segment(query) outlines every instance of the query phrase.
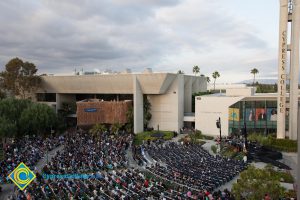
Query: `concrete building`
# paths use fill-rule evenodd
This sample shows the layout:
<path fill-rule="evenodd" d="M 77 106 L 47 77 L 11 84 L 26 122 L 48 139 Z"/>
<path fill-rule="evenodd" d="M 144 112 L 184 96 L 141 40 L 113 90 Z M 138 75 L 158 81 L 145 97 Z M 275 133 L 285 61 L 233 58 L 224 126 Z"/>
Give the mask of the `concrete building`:
<path fill-rule="evenodd" d="M 284 138 L 286 135 L 286 123 L 283 123 L 286 121 L 287 111 L 289 114 L 289 127 L 287 136 L 292 139 L 296 139 L 298 130 L 298 98 L 299 76 L 299 56 L 300 22 L 300 0 L 280 0 L 280 9 L 279 32 L 279 41 L 278 64 L 278 110 L 277 133 L 277 138 Z M 289 82 L 289 88 L 287 88 L 287 82 Z M 285 94 L 290 93 L 289 97 Z M 288 50 L 291 53 L 288 56 Z"/>
<path fill-rule="evenodd" d="M 185 113 L 191 113 L 192 109 L 192 94 L 196 92 L 203 92 L 207 90 L 207 86 L 206 77 L 202 77 L 168 73 L 153 73 L 149 70 L 141 74 L 123 73 L 125 74 L 107 74 L 85 75 L 61 76 L 42 76 L 41 88 L 37 94 L 37 100 L 53 106 L 57 110 L 61 109 L 63 102 L 73 103 L 88 98 L 95 98 L 107 100 L 133 100 L 134 114 L 134 133 L 143 132 L 143 106 L 144 98 L 148 99 L 151 105 L 151 110 L 152 118 L 147 127 L 159 128 L 161 130 L 178 131 L 184 126 L 184 121 L 193 122 L 195 118 L 188 114 L 185 117 Z"/>
<path fill-rule="evenodd" d="M 221 93 L 196 97 L 195 102 L 195 128 L 202 131 L 204 134 L 211 135 L 219 135 L 219 130 L 216 126 L 216 121 L 220 116 L 221 120 L 222 135 L 226 136 L 237 133 L 246 125 L 248 132 L 260 132 L 266 134 L 276 134 L 277 130 L 277 120 L 278 116 L 277 103 L 277 93 L 255 93 L 255 88 L 251 87 L 246 88 L 236 88 L 227 89 L 225 93 Z M 286 134 L 288 137 L 289 120 L 289 116 L 286 112 L 285 120 Z M 299 94 L 298 99 L 299 101 Z"/>

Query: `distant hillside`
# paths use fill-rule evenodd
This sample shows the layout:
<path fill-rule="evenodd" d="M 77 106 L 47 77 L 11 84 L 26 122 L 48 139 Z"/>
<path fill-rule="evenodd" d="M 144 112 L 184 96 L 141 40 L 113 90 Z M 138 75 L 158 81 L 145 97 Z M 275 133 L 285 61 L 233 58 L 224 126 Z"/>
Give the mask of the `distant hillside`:
<path fill-rule="evenodd" d="M 255 82 L 258 82 L 260 84 L 268 84 L 272 85 L 277 84 L 277 79 L 256 79 Z M 242 84 L 251 84 L 253 83 L 253 79 L 249 80 L 245 80 L 237 83 Z"/>

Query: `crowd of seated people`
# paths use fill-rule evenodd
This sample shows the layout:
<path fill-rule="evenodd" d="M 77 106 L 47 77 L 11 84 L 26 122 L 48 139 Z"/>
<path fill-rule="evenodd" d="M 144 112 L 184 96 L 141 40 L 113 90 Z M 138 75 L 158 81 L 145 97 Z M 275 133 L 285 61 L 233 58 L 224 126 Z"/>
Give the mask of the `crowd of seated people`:
<path fill-rule="evenodd" d="M 43 169 L 43 174 L 36 173 L 37 178 L 23 191 L 16 188 L 14 198 L 19 200 L 48 199 L 89 199 L 93 200 L 100 199 L 172 199 L 217 199 L 222 197 L 222 199 L 233 199 L 228 191 L 210 193 L 218 186 L 228 181 L 245 167 L 243 164 L 236 161 L 229 161 L 219 157 L 214 158 L 210 155 L 198 145 L 180 145 L 173 143 L 167 143 L 157 142 L 157 145 L 153 144 L 133 148 L 132 150 L 138 161 L 140 160 L 142 165 L 147 162 L 142 153 L 145 149 L 152 158 L 159 162 L 153 166 L 148 167 L 146 171 L 128 168 L 128 162 L 125 156 L 132 140 L 132 135 L 128 134 L 114 135 L 108 132 L 95 136 L 84 132 L 78 133 L 70 134 L 65 138 L 51 138 L 44 140 L 39 138 L 16 141 L 7 147 L 7 159 L 14 161 L 6 163 L 12 170 L 19 161 L 23 161 L 28 166 L 34 166 L 43 155 L 47 149 L 50 150 L 61 144 L 65 145 L 63 151 L 59 151 Z M 45 179 L 45 174 L 51 175 L 68 174 L 85 174 L 91 176 L 87 178 L 63 178 Z M 6 175 L 10 170 L 5 171 L 1 168 Z M 20 156 L 13 152 L 21 152 Z M 23 158 L 28 155 L 28 159 Z"/>
<path fill-rule="evenodd" d="M 182 184 L 197 190 L 205 190 L 212 191 L 218 187 L 231 180 L 247 166 L 242 161 L 232 160 L 218 156 L 215 157 L 211 155 L 198 144 L 183 145 L 178 143 L 168 143 L 164 146 L 152 144 L 146 147 L 148 154 L 157 162 L 147 167 L 149 171 L 160 176 L 165 177 L 177 183 Z"/>
<path fill-rule="evenodd" d="M 7 182 L 7 177 L 12 171 L 18 165 L 22 162 L 30 168 L 32 169 L 34 165 L 36 165 L 39 160 L 44 156 L 47 150 L 50 151 L 55 148 L 59 146 L 63 142 L 64 138 L 63 136 L 55 137 L 50 137 L 46 138 L 35 136 L 25 137 L 19 139 L 15 139 L 12 143 L 10 143 L 4 147 L 5 156 L 4 154 L 4 160 L 0 161 L 0 183 L 4 183 Z"/>
<path fill-rule="evenodd" d="M 173 187 L 167 186 L 164 181 L 154 176 L 150 176 L 137 169 L 132 169 L 128 167 L 125 154 L 132 139 L 130 135 L 115 136 L 112 138 L 110 134 L 106 133 L 98 137 L 94 137 L 89 134 L 80 134 L 79 133 L 71 136 L 65 140 L 63 152 L 58 152 L 48 165 L 44 167 L 43 174 L 36 173 L 37 178 L 23 191 L 17 190 L 15 195 L 17 199 L 23 200 L 28 199 L 89 199 L 93 200 L 100 199 L 146 199 L 201 199 L 212 195 L 205 191 L 195 191 L 189 190 L 186 186 L 182 186 L 177 184 Z M 46 179 L 45 174 L 51 175 L 64 174 L 84 174 L 91 176 L 88 178 L 62 178 Z"/>

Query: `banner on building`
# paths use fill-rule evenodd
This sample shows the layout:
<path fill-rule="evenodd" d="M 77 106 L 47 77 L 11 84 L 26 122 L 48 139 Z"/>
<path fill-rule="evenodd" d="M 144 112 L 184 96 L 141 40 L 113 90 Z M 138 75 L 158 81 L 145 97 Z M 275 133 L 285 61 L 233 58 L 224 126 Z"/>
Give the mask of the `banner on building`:
<path fill-rule="evenodd" d="M 246 121 L 255 121 L 255 109 L 253 108 L 247 108 L 246 111 Z"/>
<path fill-rule="evenodd" d="M 267 120 L 267 118 L 266 109 L 264 108 L 257 108 L 256 111 L 256 120 L 259 121 L 263 121 Z"/>
<path fill-rule="evenodd" d="M 229 108 L 229 120 L 232 121 L 239 121 L 240 119 L 240 115 L 239 117 L 240 110 L 237 108 Z"/>

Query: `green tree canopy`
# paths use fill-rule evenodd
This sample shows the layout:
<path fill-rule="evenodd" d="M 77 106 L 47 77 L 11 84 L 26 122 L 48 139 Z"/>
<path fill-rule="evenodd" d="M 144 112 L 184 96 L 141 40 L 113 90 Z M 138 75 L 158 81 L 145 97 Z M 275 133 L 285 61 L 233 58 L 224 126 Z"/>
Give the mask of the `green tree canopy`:
<path fill-rule="evenodd" d="M 144 128 L 147 128 L 150 120 L 151 120 L 152 116 L 151 111 L 151 104 L 148 99 L 146 95 L 144 97 L 143 111 L 144 109 Z"/>
<path fill-rule="evenodd" d="M 134 123 L 133 108 L 131 107 L 130 107 L 127 112 L 126 115 L 127 119 L 127 123 L 125 127 L 127 132 L 130 133 L 134 132 L 133 131 Z"/>
<path fill-rule="evenodd" d="M 97 136 L 99 137 L 100 135 L 101 134 L 107 130 L 105 126 L 105 125 L 97 123 L 97 124 L 94 125 L 89 131 L 92 135 Z"/>
<path fill-rule="evenodd" d="M 28 134 L 44 134 L 50 131 L 50 129 L 54 127 L 57 123 L 57 117 L 55 111 L 50 107 L 48 105 L 36 103 L 37 104 L 33 104 L 23 111 L 20 118 L 20 123 L 23 133 Z"/>
<path fill-rule="evenodd" d="M 215 86 L 216 80 L 219 76 L 220 78 L 220 75 L 218 71 L 216 71 L 212 73 L 212 77 L 214 78 L 214 89 L 215 91 Z"/>
<path fill-rule="evenodd" d="M 55 128 L 56 124 L 58 123 L 57 116 L 53 108 L 49 107 L 48 105 L 36 103 L 31 102 L 30 100 L 8 98 L 0 100 L 0 131 L 7 133 L 7 132 L 10 128 L 9 136 L 21 136 L 27 134 L 34 134 L 45 133 L 49 130 L 50 134 L 50 128 Z"/>
<path fill-rule="evenodd" d="M 256 168 L 253 166 L 249 166 L 247 170 L 242 172 L 240 175 L 240 180 L 238 180 L 238 182 L 233 184 L 232 192 L 237 200 L 245 198 L 245 199 L 250 200 L 254 200 L 263 199 L 265 194 L 269 194 L 272 200 L 273 199 L 280 199 L 280 197 L 283 197 L 285 189 L 281 186 L 280 185 L 278 178 L 278 176 L 274 176 L 274 172 L 272 168 L 271 167 L 267 167 L 264 169 L 260 169 Z"/>
<path fill-rule="evenodd" d="M 256 74 L 260 73 L 259 72 L 258 69 L 254 68 L 252 69 L 251 69 L 250 73 L 253 74 L 253 86 L 255 82 L 255 78 Z"/>
<path fill-rule="evenodd" d="M 117 122 L 117 123 L 112 124 L 111 128 L 111 132 L 115 134 L 117 134 L 121 128 L 123 126 L 121 124 Z"/>
<path fill-rule="evenodd" d="M 4 117 L 5 118 L 12 123 L 16 125 L 17 131 L 18 132 L 20 132 L 19 128 L 20 128 L 19 124 L 19 120 L 22 113 L 22 112 L 32 104 L 32 102 L 28 100 L 24 100 L 20 99 L 21 100 L 10 98 L 6 98 L 8 99 L 4 99 L 0 100 L 0 116 Z"/>
<path fill-rule="evenodd" d="M 200 70 L 199 66 L 195 65 L 193 68 L 193 72 L 196 76 L 199 72 L 200 74 Z"/>
<path fill-rule="evenodd" d="M 39 85 L 41 80 L 40 77 L 36 75 L 37 71 L 37 70 L 36 66 L 32 63 L 28 62 L 24 62 L 20 59 L 18 58 L 12 58 L 5 66 L 5 70 L 0 73 L 1 82 L 1 87 L 8 91 L 14 96 L 19 96 L 24 99 L 28 97 Z"/>
<path fill-rule="evenodd" d="M 0 117 L 0 138 L 8 137 L 12 137 L 16 134 L 17 130 L 16 124 L 15 124 L 3 117 Z"/>

